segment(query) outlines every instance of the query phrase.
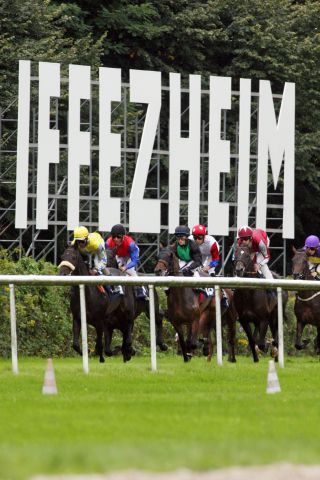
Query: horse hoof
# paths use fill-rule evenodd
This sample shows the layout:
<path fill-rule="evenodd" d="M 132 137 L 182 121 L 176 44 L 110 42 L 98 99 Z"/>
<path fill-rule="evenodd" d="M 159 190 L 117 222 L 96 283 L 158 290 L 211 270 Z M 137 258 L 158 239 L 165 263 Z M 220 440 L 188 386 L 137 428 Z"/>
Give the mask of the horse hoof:
<path fill-rule="evenodd" d="M 109 357 L 113 356 L 113 352 L 110 350 L 105 350 L 105 354 L 108 358 Z"/>
<path fill-rule="evenodd" d="M 74 344 L 72 345 L 74 350 L 80 355 L 82 355 L 82 351 L 79 345 Z"/>
<path fill-rule="evenodd" d="M 99 360 L 100 363 L 104 363 L 105 361 L 104 357 L 101 356 Z"/>
<path fill-rule="evenodd" d="M 257 363 L 259 362 L 259 358 L 254 358 L 254 362 Z"/>
<path fill-rule="evenodd" d="M 304 349 L 304 345 L 302 344 L 295 344 L 295 348 L 298 350 L 303 350 Z"/>
<path fill-rule="evenodd" d="M 228 362 L 232 363 L 236 363 L 236 358 L 234 357 L 230 357 L 232 358 L 228 358 Z"/>
<path fill-rule="evenodd" d="M 186 362 L 186 363 L 190 361 L 191 361 L 192 357 L 192 354 L 189 353 L 188 352 L 184 358 L 184 362 Z"/>
<path fill-rule="evenodd" d="M 158 343 L 158 345 L 161 351 L 166 351 L 168 350 L 168 346 L 164 343 Z"/>
<path fill-rule="evenodd" d="M 207 357 L 209 354 L 209 348 L 203 347 L 203 355 Z"/>

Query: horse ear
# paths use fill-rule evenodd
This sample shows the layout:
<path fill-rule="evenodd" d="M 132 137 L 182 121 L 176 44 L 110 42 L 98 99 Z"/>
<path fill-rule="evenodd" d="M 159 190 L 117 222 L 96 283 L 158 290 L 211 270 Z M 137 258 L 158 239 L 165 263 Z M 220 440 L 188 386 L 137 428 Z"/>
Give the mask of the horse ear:
<path fill-rule="evenodd" d="M 293 244 L 292 246 L 292 250 L 295 255 L 297 252 L 297 250 Z"/>

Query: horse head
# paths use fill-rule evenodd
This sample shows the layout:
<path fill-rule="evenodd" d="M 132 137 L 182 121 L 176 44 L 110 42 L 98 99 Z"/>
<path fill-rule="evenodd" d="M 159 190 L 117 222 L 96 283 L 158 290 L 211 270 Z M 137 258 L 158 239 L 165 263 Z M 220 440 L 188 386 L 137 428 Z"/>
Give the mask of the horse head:
<path fill-rule="evenodd" d="M 64 276 L 69 275 L 88 275 L 88 268 L 84 261 L 82 256 L 77 247 L 73 245 L 69 245 L 64 252 L 61 257 L 61 262 L 58 267 L 59 269 L 59 274 Z"/>
<path fill-rule="evenodd" d="M 253 261 L 251 255 L 251 249 L 247 246 L 241 246 L 237 245 L 235 249 L 234 258 L 234 274 L 239 277 L 243 277 L 247 274 L 252 274 L 254 269 Z"/>
<path fill-rule="evenodd" d="M 173 259 L 174 253 L 170 247 L 164 247 L 159 250 L 159 252 L 157 258 L 157 263 L 155 267 L 154 272 L 157 276 L 165 276 L 169 275 L 173 273 Z"/>
<path fill-rule="evenodd" d="M 292 271 L 293 279 L 295 280 L 299 279 L 300 280 L 310 279 L 314 279 L 313 278 L 310 274 L 310 272 L 307 257 L 305 250 L 301 249 L 297 249 L 293 248 L 294 255 L 292 259 Z"/>

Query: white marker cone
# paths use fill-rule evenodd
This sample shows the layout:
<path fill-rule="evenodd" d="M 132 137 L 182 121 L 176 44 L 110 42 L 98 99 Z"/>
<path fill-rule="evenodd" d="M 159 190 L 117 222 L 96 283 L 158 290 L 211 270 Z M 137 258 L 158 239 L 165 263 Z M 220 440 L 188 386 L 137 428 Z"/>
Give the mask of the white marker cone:
<path fill-rule="evenodd" d="M 267 386 L 266 393 L 269 394 L 280 392 L 281 390 L 275 366 L 274 360 L 270 360 L 269 363 L 268 375 L 267 380 Z"/>
<path fill-rule="evenodd" d="M 42 390 L 42 394 L 56 394 L 58 393 L 56 384 L 54 371 L 52 359 L 48 359 L 47 363 L 47 367 L 45 373 L 44 382 Z"/>

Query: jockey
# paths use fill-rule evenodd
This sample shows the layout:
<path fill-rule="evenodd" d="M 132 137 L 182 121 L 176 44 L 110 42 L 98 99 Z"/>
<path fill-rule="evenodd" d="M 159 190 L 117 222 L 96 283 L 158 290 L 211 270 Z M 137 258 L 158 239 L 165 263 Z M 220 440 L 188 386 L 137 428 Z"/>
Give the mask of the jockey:
<path fill-rule="evenodd" d="M 269 279 L 273 279 L 273 276 L 267 264 L 268 264 L 270 258 L 270 254 L 269 247 L 270 242 L 269 238 L 264 230 L 260 229 L 254 229 L 254 230 L 247 226 L 243 226 L 238 229 L 238 237 L 237 242 L 240 247 L 242 245 L 251 247 L 251 251 L 255 253 L 255 262 L 258 267 L 261 271 L 264 278 Z"/>
<path fill-rule="evenodd" d="M 219 252 L 219 247 L 218 243 L 214 237 L 210 235 L 207 235 L 207 231 L 205 225 L 195 225 L 192 230 L 192 234 L 189 238 L 194 240 L 199 247 L 202 257 L 202 271 L 209 273 L 210 276 L 215 276 L 215 269 L 218 264 L 220 259 Z"/>
<path fill-rule="evenodd" d="M 219 252 L 219 244 L 213 236 L 207 234 L 207 230 L 204 225 L 198 224 L 200 225 L 195 225 L 192 229 L 192 234 L 189 238 L 193 239 L 199 247 L 202 257 L 202 271 L 207 272 L 211 276 L 215 276 L 215 269 L 219 263 L 220 259 Z M 221 305 L 225 308 L 229 307 L 228 297 L 224 289 L 221 289 L 222 293 L 222 300 Z"/>
<path fill-rule="evenodd" d="M 98 232 L 89 233 L 88 229 L 84 226 L 80 226 L 75 229 L 73 235 L 74 238 L 72 242 L 73 245 L 77 246 L 81 254 L 86 254 L 92 256 L 94 261 L 94 266 L 93 270 L 96 274 L 101 275 L 109 275 L 107 267 L 107 257 L 105 245 L 104 240 Z M 107 292 L 109 289 L 111 293 L 123 294 L 122 286 L 116 286 L 114 287 L 107 287 Z"/>
<path fill-rule="evenodd" d="M 319 236 L 311 235 L 306 238 L 304 247 L 308 261 L 310 273 L 316 280 L 320 280 L 320 241 L 318 237 Z"/>
<path fill-rule="evenodd" d="M 200 251 L 199 247 L 194 240 L 189 238 L 190 234 L 190 229 L 186 226 L 178 226 L 175 230 L 175 234 L 176 240 L 172 247 L 173 250 L 179 259 L 179 266 L 180 270 L 184 276 L 193 276 L 195 269 L 201 267 L 202 263 L 201 251 Z"/>
<path fill-rule="evenodd" d="M 106 247 L 109 249 L 115 249 L 116 257 L 116 262 L 117 260 L 119 270 L 131 276 L 137 276 L 136 267 L 139 260 L 139 248 L 135 241 L 130 236 L 125 234 L 125 228 L 120 224 L 115 224 L 111 230 L 111 236 L 106 241 Z M 145 286 L 137 286 L 134 288 L 137 299 L 149 300 Z"/>

